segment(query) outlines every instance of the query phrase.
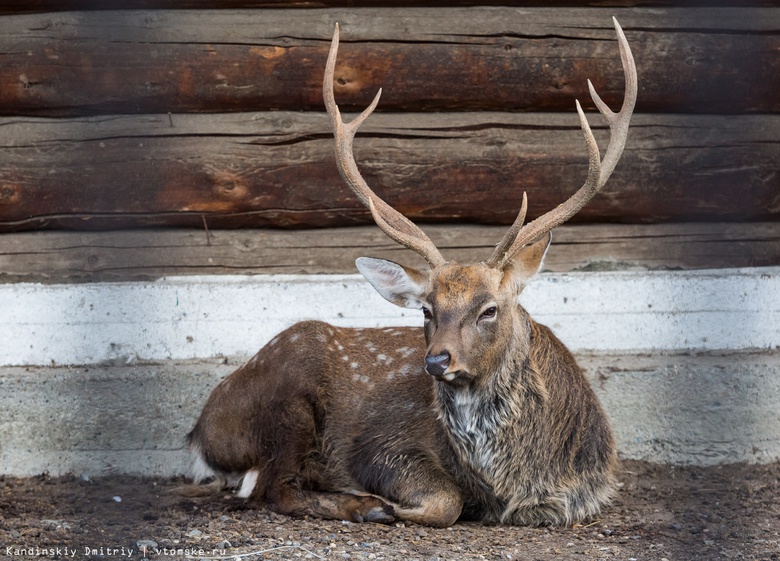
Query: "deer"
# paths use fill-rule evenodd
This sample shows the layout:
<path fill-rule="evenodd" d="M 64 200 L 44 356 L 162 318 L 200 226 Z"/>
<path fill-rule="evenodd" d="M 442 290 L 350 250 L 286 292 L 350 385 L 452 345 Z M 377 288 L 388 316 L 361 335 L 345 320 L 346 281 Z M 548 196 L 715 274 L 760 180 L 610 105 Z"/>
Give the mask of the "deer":
<path fill-rule="evenodd" d="M 274 337 L 255 356 L 215 386 L 188 437 L 195 486 L 220 490 L 231 486 L 236 494 L 284 515 L 380 523 L 403 521 L 434 527 L 448 527 L 460 519 L 511 525 L 572 525 L 594 518 L 613 498 L 616 488 L 617 453 L 610 422 L 575 358 L 549 328 L 535 322 L 517 300 L 525 285 L 540 270 L 551 241 L 551 230 L 574 216 L 608 181 L 624 149 L 637 93 L 636 67 L 623 31 L 613 17 L 625 78 L 624 100 L 618 114 L 609 109 L 588 80 L 590 96 L 610 127 L 610 141 L 603 159 L 579 101 L 576 106 L 588 154 L 588 174 L 583 186 L 558 207 L 526 223 L 527 197 L 524 192 L 518 216 L 487 261 L 464 265 L 446 260 L 424 231 L 372 192 L 357 167 L 352 148 L 355 133 L 378 105 L 381 88 L 364 112 L 344 123 L 334 97 L 334 78 L 340 31 L 335 27 L 323 80 L 324 105 L 334 133 L 337 166 L 344 180 L 370 212 L 377 226 L 394 241 L 420 255 L 427 265 L 420 269 L 381 259 L 359 257 L 356 268 L 382 297 L 396 305 L 421 311 L 423 327 L 342 328 L 319 321 L 301 321 Z"/>

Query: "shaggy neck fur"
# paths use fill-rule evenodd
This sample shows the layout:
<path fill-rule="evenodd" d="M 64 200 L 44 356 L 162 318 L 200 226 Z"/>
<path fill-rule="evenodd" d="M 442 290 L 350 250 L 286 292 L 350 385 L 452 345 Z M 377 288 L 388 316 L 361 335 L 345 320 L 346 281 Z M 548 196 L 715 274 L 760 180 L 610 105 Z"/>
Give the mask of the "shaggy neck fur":
<path fill-rule="evenodd" d="M 530 346 L 531 321 L 526 312 L 518 306 L 513 329 L 503 358 L 493 372 L 483 374 L 467 386 L 456 386 L 441 382 L 436 383 L 436 402 L 438 416 L 460 465 L 467 477 L 477 478 L 476 486 L 489 488 L 494 496 L 502 502 L 509 499 L 514 490 L 506 488 L 505 482 L 515 480 L 510 474 L 515 464 L 513 460 L 522 434 L 521 428 L 524 424 L 526 432 L 537 416 L 535 412 L 543 404 L 544 390 L 536 376 L 527 365 Z"/>

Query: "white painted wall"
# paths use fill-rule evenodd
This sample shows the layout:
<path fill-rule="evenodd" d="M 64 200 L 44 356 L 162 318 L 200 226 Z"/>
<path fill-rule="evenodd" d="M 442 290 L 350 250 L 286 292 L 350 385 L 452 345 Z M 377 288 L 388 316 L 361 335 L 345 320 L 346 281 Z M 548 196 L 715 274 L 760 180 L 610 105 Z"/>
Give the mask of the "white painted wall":
<path fill-rule="evenodd" d="M 359 275 L 340 276 L 179 277 L 150 282 L 50 285 L 0 284 L 0 473 L 22 475 L 73 473 L 171 475 L 187 472 L 188 458 L 183 441 L 213 386 L 288 324 L 305 319 L 320 319 L 345 326 L 420 325 L 420 311 L 399 309 L 381 299 Z M 578 358 L 612 421 L 621 457 L 654 461 L 707 465 L 730 462 L 772 462 L 780 457 L 780 268 L 707 271 L 541 274 L 520 298 L 537 320 L 552 327 Z M 232 357 L 226 364 L 217 357 Z"/>
<path fill-rule="evenodd" d="M 0 284 L 0 366 L 101 364 L 107 361 L 194 359 L 222 356 L 250 356 L 283 328 L 303 319 L 319 319 L 343 326 L 421 325 L 420 312 L 398 308 L 384 301 L 359 275 L 281 276 L 231 276 L 171 277 L 149 282 L 50 285 L 32 284 Z M 780 267 L 709 271 L 539 274 L 520 298 L 536 320 L 551 327 L 573 352 L 648 352 L 652 351 L 770 349 L 780 347 Z"/>

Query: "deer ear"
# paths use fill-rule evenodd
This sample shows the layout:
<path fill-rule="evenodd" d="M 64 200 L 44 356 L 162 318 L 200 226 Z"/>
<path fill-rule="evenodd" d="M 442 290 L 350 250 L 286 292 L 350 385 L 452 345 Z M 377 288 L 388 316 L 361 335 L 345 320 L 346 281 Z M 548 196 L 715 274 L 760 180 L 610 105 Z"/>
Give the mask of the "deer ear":
<path fill-rule="evenodd" d="M 392 303 L 402 307 L 411 308 L 419 308 L 423 305 L 421 300 L 427 280 L 427 274 L 414 268 L 405 267 L 396 263 L 381 259 L 360 257 L 356 261 L 356 265 L 359 271 L 377 291 L 381 296 Z"/>
<path fill-rule="evenodd" d="M 505 266 L 503 272 L 502 285 L 509 282 L 515 285 L 515 291 L 519 294 L 523 289 L 527 283 L 542 267 L 544 258 L 551 242 L 551 233 L 547 232 L 536 240 L 518 250 Z"/>

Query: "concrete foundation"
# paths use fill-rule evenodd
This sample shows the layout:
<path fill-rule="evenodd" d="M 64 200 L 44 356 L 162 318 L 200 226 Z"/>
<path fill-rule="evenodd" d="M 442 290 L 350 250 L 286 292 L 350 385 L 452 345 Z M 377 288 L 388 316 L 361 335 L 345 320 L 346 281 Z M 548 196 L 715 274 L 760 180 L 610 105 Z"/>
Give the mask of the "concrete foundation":
<path fill-rule="evenodd" d="M 236 367 L 235 363 L 191 361 L 144 365 L 74 368 L 48 367 L 8 368 L 0 370 L 0 473 L 25 476 L 46 472 L 55 475 L 66 473 L 168 475 L 186 473 L 189 459 L 183 443 L 211 389 Z M 707 465 L 748 461 L 758 463 L 780 460 L 780 353 L 708 354 L 702 355 L 586 355 L 578 356 L 612 421 L 621 457 L 659 462 Z"/>
<path fill-rule="evenodd" d="M 186 472 L 188 461 L 183 441 L 213 386 L 280 330 L 300 319 L 317 318 L 343 325 L 419 325 L 418 311 L 402 310 L 384 302 L 356 275 L 321 277 L 188 277 L 145 283 L 111 283 L 88 285 L 0 285 L 0 413 L 0 473 L 24 476 L 47 472 L 54 475 L 67 473 L 171 475 Z M 621 456 L 658 462 L 709 464 L 740 462 L 768 462 L 780 459 L 780 268 L 693 272 L 579 273 L 541 275 L 521 299 L 537 320 L 552 327 L 579 358 L 613 422 Z"/>

